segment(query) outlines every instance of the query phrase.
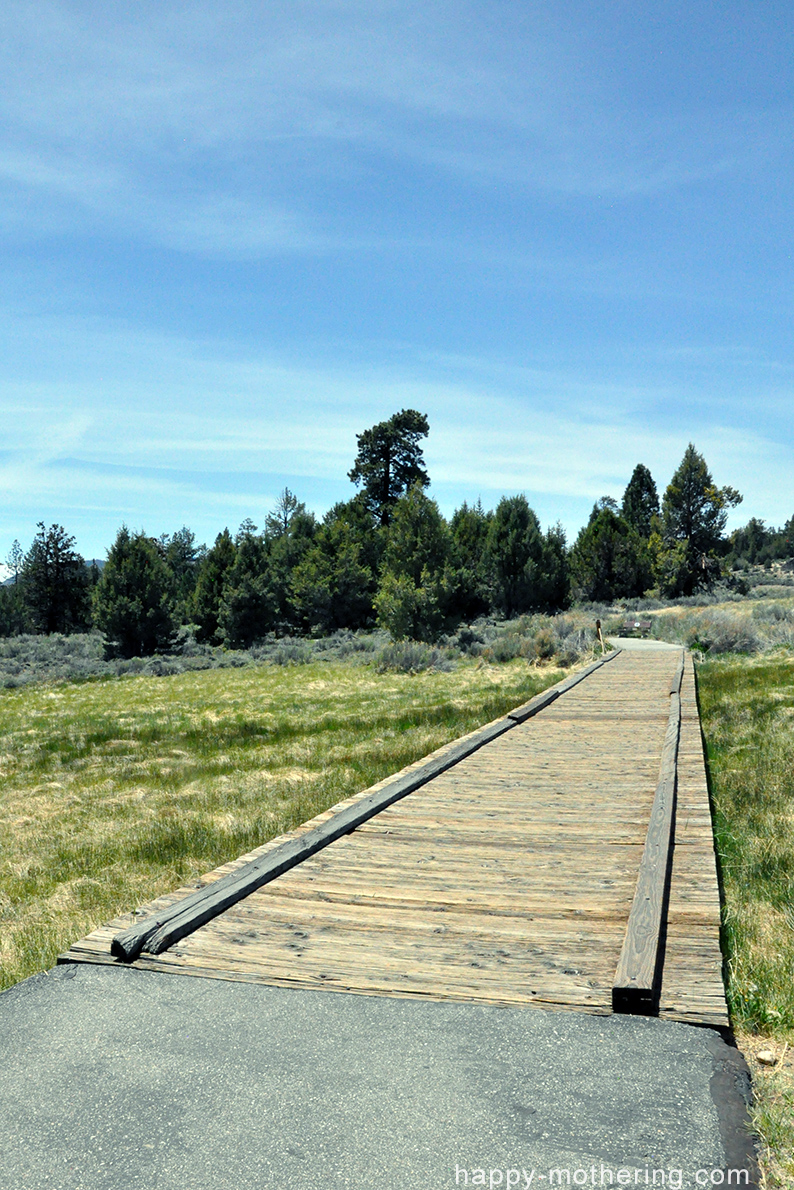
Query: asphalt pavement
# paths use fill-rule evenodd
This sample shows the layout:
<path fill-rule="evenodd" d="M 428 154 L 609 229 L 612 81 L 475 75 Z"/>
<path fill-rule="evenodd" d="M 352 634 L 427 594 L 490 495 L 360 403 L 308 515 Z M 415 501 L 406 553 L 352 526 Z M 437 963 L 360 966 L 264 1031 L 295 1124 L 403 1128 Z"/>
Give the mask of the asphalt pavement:
<path fill-rule="evenodd" d="M 0 1187 L 57 1190 L 375 1190 L 445 1190 L 454 1186 L 754 1185 L 755 1175 L 745 1107 L 750 1083 L 742 1057 L 713 1030 L 650 1019 L 424 1001 L 289 989 L 113 967 L 66 964 L 0 994 Z"/>

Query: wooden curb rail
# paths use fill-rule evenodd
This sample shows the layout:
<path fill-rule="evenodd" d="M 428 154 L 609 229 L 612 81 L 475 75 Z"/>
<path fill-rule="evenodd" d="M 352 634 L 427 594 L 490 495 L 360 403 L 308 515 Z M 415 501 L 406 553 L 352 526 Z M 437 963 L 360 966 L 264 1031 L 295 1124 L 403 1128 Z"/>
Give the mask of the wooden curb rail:
<path fill-rule="evenodd" d="M 672 861 L 677 774 L 677 763 L 681 721 L 680 692 L 684 669 L 684 651 L 670 686 L 671 703 L 658 780 L 631 910 L 612 990 L 613 1012 L 643 1015 L 658 1015 L 664 955 L 664 938 Z"/>
<path fill-rule="evenodd" d="M 365 792 L 320 825 L 282 844 L 115 936 L 111 943 L 111 955 L 126 962 L 132 962 L 143 952 L 159 954 L 234 904 L 356 828 L 393 803 L 413 792 L 483 746 L 539 712 L 594 671 L 617 656 L 621 650 L 616 649 L 492 723 L 445 747 L 425 764 L 396 776 L 369 793 Z"/>

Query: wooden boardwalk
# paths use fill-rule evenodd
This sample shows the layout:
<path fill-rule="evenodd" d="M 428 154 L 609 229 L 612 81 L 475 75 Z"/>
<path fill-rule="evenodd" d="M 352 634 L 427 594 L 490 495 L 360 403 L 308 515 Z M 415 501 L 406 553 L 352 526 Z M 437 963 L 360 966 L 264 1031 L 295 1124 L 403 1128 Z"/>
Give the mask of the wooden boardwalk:
<path fill-rule="evenodd" d="M 159 955 L 142 954 L 133 964 L 139 968 L 279 985 L 496 1004 L 533 1005 L 607 1013 L 646 836 L 670 707 L 670 684 L 680 652 L 623 652 L 547 707 L 225 911 Z M 723 1027 L 729 1024 L 721 977 L 720 910 L 709 806 L 691 659 L 686 657 L 682 684 L 677 813 L 660 1016 Z M 128 914 L 75 943 L 63 960 L 111 963 L 110 939 L 135 920 Z M 203 878 L 210 882 L 279 844 L 275 841 Z M 146 907 L 147 913 L 178 901 L 194 889 L 183 889 Z M 302 830 L 333 815 L 333 808 Z"/>

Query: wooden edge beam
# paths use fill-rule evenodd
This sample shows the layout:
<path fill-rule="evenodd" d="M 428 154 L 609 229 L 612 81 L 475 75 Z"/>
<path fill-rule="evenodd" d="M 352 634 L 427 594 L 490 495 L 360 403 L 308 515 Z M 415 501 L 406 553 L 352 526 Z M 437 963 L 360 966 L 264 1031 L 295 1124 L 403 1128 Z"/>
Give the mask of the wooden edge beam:
<path fill-rule="evenodd" d="M 582 670 L 537 695 L 533 699 L 508 713 L 507 717 L 517 723 L 522 723 L 556 700 L 559 696 L 580 682 L 594 671 L 615 658 L 622 650 L 618 648 L 589 665 Z"/>
<path fill-rule="evenodd" d="M 365 822 L 390 805 L 411 793 L 538 711 L 621 651 L 616 650 L 578 673 L 564 680 L 506 716 L 452 744 L 426 764 L 395 778 L 340 810 L 324 823 L 252 860 L 215 881 L 114 936 L 111 943 L 111 955 L 126 962 L 133 962 L 143 951 L 157 955 L 234 904 Z"/>
<path fill-rule="evenodd" d="M 678 665 L 671 681 L 669 689 L 670 694 L 680 694 L 684 671 L 685 659 L 685 653 L 682 648 Z"/>
<path fill-rule="evenodd" d="M 681 720 L 680 687 L 683 674 L 684 650 L 671 685 L 671 704 L 657 784 L 633 901 L 612 990 L 613 1012 L 643 1015 L 658 1015 L 664 952 L 664 943 L 672 857 L 677 779 L 677 762 Z"/>
<path fill-rule="evenodd" d="M 342 809 L 327 821 L 255 859 L 115 936 L 111 943 L 111 955 L 131 963 L 143 950 L 157 955 L 238 901 L 316 853 L 332 842 L 351 831 L 396 801 L 406 796 L 513 727 L 516 723 L 505 717 L 464 738 L 424 765 L 400 776 Z"/>

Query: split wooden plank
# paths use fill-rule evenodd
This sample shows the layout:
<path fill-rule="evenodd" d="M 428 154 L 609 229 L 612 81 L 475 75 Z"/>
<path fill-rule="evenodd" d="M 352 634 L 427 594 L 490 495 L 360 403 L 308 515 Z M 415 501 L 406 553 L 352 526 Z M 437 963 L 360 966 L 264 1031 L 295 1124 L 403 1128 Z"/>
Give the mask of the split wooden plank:
<path fill-rule="evenodd" d="M 688 655 L 682 691 L 682 718 L 677 797 L 675 844 L 668 916 L 668 926 L 659 1013 L 662 1018 L 729 1027 L 729 1016 L 724 992 L 723 959 L 720 944 L 721 905 L 700 722 L 697 707 L 694 665 Z"/>
<path fill-rule="evenodd" d="M 463 855 L 455 846 L 454 829 L 449 829 L 449 822 L 455 823 L 456 815 L 447 803 L 450 788 L 458 786 L 460 778 L 468 786 L 470 805 L 479 807 L 481 827 L 487 827 L 481 838 L 490 841 L 490 825 L 482 821 L 487 817 L 479 777 L 487 756 L 480 752 L 463 763 L 462 767 L 445 774 L 410 802 L 401 802 L 387 810 L 334 847 L 290 872 L 224 916 L 227 920 L 249 911 L 266 922 L 274 907 L 274 899 L 299 885 L 304 888 L 306 897 L 324 895 L 328 887 L 328 871 L 335 868 L 340 874 L 334 903 L 340 905 L 356 896 L 356 871 L 367 872 L 368 866 L 375 891 L 382 890 L 383 881 L 416 889 L 414 905 L 426 915 L 428 901 L 432 899 L 445 913 L 462 911 L 464 907 L 459 898 L 466 898 L 465 912 L 469 914 L 476 933 L 487 939 L 493 933 L 494 921 L 488 915 L 482 896 L 493 895 L 493 881 L 502 875 L 496 871 L 483 871 L 483 880 L 473 879 L 472 854 Z M 421 876 L 406 870 L 395 855 L 394 871 L 389 871 L 388 864 L 375 858 L 371 847 L 378 841 L 378 855 L 383 850 L 383 861 L 387 860 L 389 848 L 383 849 L 385 831 L 399 820 L 412 820 L 417 804 L 428 804 L 446 808 L 448 841 L 452 850 L 437 863 L 430 874 L 423 863 Z M 576 917 L 583 906 L 581 881 L 584 869 L 590 866 L 582 859 L 592 848 L 578 846 L 578 861 L 569 854 L 565 872 L 549 870 L 548 864 L 541 858 L 546 841 L 541 838 L 541 853 L 534 844 L 528 856 L 534 867 L 534 893 L 530 893 L 532 910 L 539 909 L 527 936 L 556 937 L 559 931 L 545 924 L 547 911 L 554 911 L 558 923 L 566 919 L 562 910 L 570 899 L 557 891 L 572 882 L 580 881 L 578 900 L 571 903 L 572 911 L 568 918 L 578 933 Z M 609 1003 L 610 978 L 618 952 L 618 934 L 613 925 L 625 920 L 633 889 L 632 876 L 620 879 L 592 881 L 591 904 L 604 918 L 604 894 L 615 910 L 609 913 L 614 923 L 605 931 L 609 942 L 608 960 L 599 962 L 599 994 L 587 993 L 586 1004 L 591 1007 L 597 1002 L 603 1006 Z M 352 932 L 343 920 L 346 914 L 340 909 L 330 953 L 344 964 L 347 975 L 344 981 L 345 987 L 368 981 L 366 971 L 362 971 L 358 931 Z M 465 956 L 457 946 L 451 955 L 449 964 L 440 968 L 423 961 L 421 966 L 427 970 L 429 990 L 415 977 L 399 984 L 418 991 L 421 983 L 421 994 L 448 995 L 457 978 L 452 976 L 457 966 L 465 967 Z M 392 949 L 387 939 L 379 933 L 377 945 L 367 950 L 368 961 L 379 969 L 391 971 L 394 979 L 401 962 L 409 969 L 418 962 L 411 947 L 400 951 L 399 961 L 387 958 Z M 550 971 L 544 968 L 541 950 L 528 947 L 520 978 L 525 986 L 540 981 L 540 989 L 549 989 Z M 533 728 L 523 735 L 523 748 L 518 747 L 511 732 L 489 747 L 490 761 L 495 764 L 494 746 L 501 757 L 510 752 L 509 766 L 521 762 L 521 752 L 531 751 L 535 725 L 540 721 L 533 719 Z M 315 986 L 314 981 L 323 976 L 323 986 L 328 986 L 322 951 L 313 951 L 314 959 L 306 952 L 301 958 L 304 986 Z M 218 923 L 201 931 L 186 944 L 184 959 L 206 965 L 206 957 L 199 959 L 199 955 L 209 943 L 207 931 L 211 928 L 214 935 L 225 933 L 219 918 Z M 527 911 L 527 889 L 513 883 L 506 890 L 499 913 L 517 918 L 520 904 Z M 478 967 L 483 996 L 487 985 L 487 1000 L 495 1001 L 506 998 L 497 994 L 498 982 L 504 983 L 504 970 L 500 968 L 489 976 L 487 966 Z M 434 852 L 439 851 L 437 829 L 444 820 L 440 812 L 428 825 L 423 849 L 419 840 L 419 852 L 427 855 L 429 841 Z M 579 815 L 579 841 L 586 830 L 592 836 L 592 808 Z M 531 788 L 515 782 L 514 808 L 520 807 L 531 794 Z M 211 951 L 220 964 L 229 943 L 216 939 Z M 307 922 L 305 905 L 295 905 L 295 911 L 308 929 L 300 931 L 311 934 L 311 923 Z M 575 1000 L 579 992 L 552 993 L 549 1001 Z M 636 791 L 636 777 L 628 768 L 626 787 Z M 272 964 L 281 963 L 277 948 L 273 943 L 269 951 Z M 261 972 L 267 965 L 263 958 L 257 959 L 253 951 L 248 951 Z M 567 951 L 568 943 L 557 938 L 556 946 L 560 955 Z M 526 994 L 526 1002 L 535 1002 L 533 998 L 538 988 L 530 988 Z M 405 933 L 411 934 L 411 923 L 403 917 Z M 520 994 L 517 986 L 509 992 L 511 1001 Z M 642 836 L 640 831 L 635 849 L 639 858 Z M 620 859 L 614 862 L 616 876 L 624 863 Z M 658 769 L 658 749 L 650 772 Z M 597 854 L 592 863 L 594 874 L 599 867 Z M 182 953 L 172 955 L 177 963 L 183 959 Z M 609 769 L 604 770 L 604 781 L 609 783 Z M 309 887 L 316 875 L 317 884 L 314 890 Z M 614 753 L 615 741 L 612 737 L 609 749 Z M 578 958 L 583 962 L 588 958 L 579 951 Z M 590 726 L 584 725 L 584 737 L 588 735 Z M 382 989 L 388 978 L 377 984 Z M 595 955 L 591 954 L 588 961 L 594 963 Z M 577 788 L 576 781 L 568 793 Z M 562 729 L 567 736 L 567 724 Z M 403 981 L 404 971 L 397 982 Z"/>

